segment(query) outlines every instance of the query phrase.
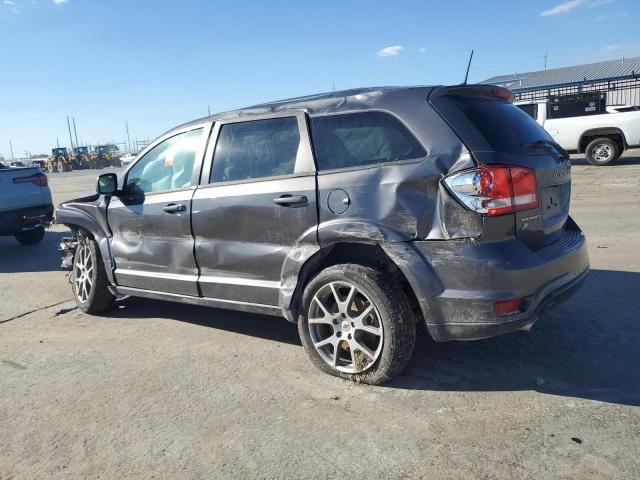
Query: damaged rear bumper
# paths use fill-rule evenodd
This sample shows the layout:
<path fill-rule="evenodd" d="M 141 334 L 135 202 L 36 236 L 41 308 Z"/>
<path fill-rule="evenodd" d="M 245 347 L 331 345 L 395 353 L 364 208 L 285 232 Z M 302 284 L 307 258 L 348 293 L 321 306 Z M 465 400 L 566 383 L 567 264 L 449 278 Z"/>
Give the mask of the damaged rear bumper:
<path fill-rule="evenodd" d="M 509 333 L 520 330 L 528 330 L 551 309 L 567 300 L 580 288 L 588 273 L 588 268 L 573 278 L 563 278 L 558 282 L 553 282 L 541 293 L 528 299 L 526 312 L 505 316 L 491 321 L 483 322 L 463 322 L 429 323 L 428 327 L 431 334 L 437 341 L 458 340 L 473 340 L 487 338 Z"/>
<path fill-rule="evenodd" d="M 533 251 L 517 239 L 494 242 L 480 243 L 471 241 L 449 242 L 414 242 L 414 246 L 429 263 L 442 286 L 441 292 L 427 300 L 425 317 L 428 330 L 436 341 L 481 339 L 529 328 L 551 308 L 566 300 L 580 287 L 589 270 L 589 260 L 585 236 L 572 221 L 559 241 L 538 251 Z M 517 313 L 499 316 L 495 310 L 495 303 L 522 298 L 522 305 Z"/>

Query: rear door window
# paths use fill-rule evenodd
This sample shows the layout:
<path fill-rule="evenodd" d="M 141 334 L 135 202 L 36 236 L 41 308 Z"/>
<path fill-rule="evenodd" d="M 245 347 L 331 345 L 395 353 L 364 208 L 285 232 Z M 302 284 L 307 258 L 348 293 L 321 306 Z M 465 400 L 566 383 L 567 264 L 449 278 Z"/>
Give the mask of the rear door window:
<path fill-rule="evenodd" d="M 231 123 L 222 125 L 216 145 L 210 182 L 223 182 L 244 180 L 293 174 L 300 145 L 300 137 L 297 117 L 283 117 L 277 118 Z"/>
<path fill-rule="evenodd" d="M 363 166 L 426 157 L 426 152 L 417 140 L 399 120 L 392 115 L 382 112 L 362 112 L 360 113 L 342 114 L 314 117 L 310 119 L 312 139 L 318 170 L 327 170 L 341 168 Z"/>

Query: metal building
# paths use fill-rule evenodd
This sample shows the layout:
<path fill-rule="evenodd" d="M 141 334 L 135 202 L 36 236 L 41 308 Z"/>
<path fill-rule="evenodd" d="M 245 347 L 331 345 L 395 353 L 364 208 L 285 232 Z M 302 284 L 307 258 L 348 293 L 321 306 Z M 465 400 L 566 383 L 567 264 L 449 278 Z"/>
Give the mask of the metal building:
<path fill-rule="evenodd" d="M 632 57 L 583 65 L 498 76 L 492 77 L 479 83 L 496 85 L 508 88 L 516 95 L 516 101 L 525 100 L 546 100 L 553 96 L 559 96 L 591 92 L 605 92 L 607 105 L 640 105 L 640 57 Z"/>

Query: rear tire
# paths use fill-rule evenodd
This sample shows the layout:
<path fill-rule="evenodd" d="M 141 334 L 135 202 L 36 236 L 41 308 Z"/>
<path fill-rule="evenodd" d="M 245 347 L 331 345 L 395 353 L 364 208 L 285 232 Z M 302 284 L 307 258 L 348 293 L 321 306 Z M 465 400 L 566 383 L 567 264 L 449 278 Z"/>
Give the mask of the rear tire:
<path fill-rule="evenodd" d="M 303 314 L 298 323 L 299 334 L 303 345 L 312 363 L 323 372 L 356 382 L 376 385 L 387 382 L 400 373 L 412 357 L 416 333 L 415 320 L 408 300 L 401 287 L 379 270 L 356 264 L 340 264 L 325 269 L 310 281 L 303 294 Z"/>
<path fill-rule="evenodd" d="M 44 226 L 40 226 L 34 229 L 19 232 L 14 235 L 17 241 L 23 245 L 33 245 L 39 243 L 44 238 L 45 234 L 45 230 Z"/>
<path fill-rule="evenodd" d="M 106 311 L 112 308 L 115 301 L 115 297 L 107 288 L 108 282 L 104 266 L 97 243 L 93 239 L 86 237 L 81 237 L 74 256 L 72 278 L 72 287 L 77 306 L 86 313 L 94 314 Z"/>
<path fill-rule="evenodd" d="M 587 146 L 585 150 L 585 156 L 589 163 L 596 166 L 602 166 L 609 165 L 615 161 L 621 154 L 618 149 L 618 145 L 614 141 L 609 138 L 604 137 L 592 140 Z"/>

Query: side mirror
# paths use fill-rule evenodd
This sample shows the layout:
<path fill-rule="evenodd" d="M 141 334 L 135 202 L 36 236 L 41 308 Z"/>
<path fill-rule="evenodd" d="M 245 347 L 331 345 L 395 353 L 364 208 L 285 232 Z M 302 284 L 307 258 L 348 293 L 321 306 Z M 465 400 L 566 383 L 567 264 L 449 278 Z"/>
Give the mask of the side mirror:
<path fill-rule="evenodd" d="M 117 176 L 115 173 L 107 173 L 99 176 L 97 182 L 97 193 L 105 195 L 116 195 L 118 185 Z"/>

